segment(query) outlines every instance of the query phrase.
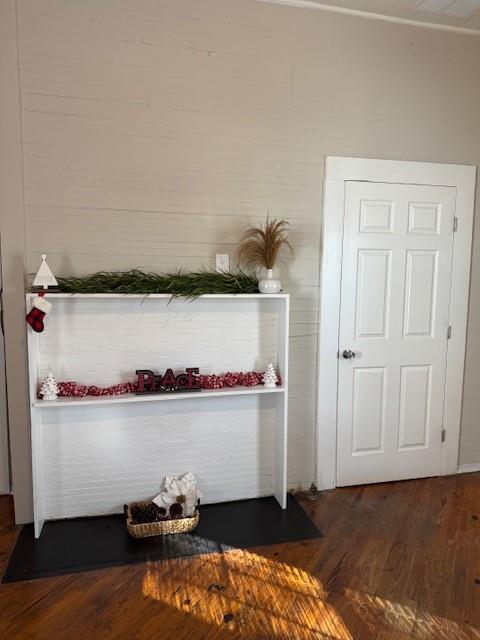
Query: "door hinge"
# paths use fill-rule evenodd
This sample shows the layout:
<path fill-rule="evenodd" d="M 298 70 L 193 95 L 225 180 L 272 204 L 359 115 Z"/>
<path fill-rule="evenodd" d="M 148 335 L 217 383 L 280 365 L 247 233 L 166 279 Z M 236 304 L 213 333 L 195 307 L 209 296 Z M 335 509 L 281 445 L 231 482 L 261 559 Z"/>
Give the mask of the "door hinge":
<path fill-rule="evenodd" d="M 450 340 L 452 335 L 452 327 L 453 326 L 449 325 L 447 331 L 447 340 Z"/>
<path fill-rule="evenodd" d="M 446 438 L 446 430 L 447 429 L 443 428 L 441 430 L 441 442 L 445 442 Z"/>
<path fill-rule="evenodd" d="M 454 216 L 453 225 L 453 231 L 456 232 L 458 228 L 458 217 L 456 216 Z"/>

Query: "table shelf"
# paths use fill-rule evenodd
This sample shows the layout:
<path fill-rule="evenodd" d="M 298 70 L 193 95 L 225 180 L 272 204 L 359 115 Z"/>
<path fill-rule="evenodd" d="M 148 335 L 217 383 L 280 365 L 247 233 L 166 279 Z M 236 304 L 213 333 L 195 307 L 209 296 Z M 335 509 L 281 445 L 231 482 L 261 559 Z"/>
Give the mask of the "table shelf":
<path fill-rule="evenodd" d="M 54 304 L 42 334 L 28 328 L 29 375 L 35 537 L 40 536 L 45 520 L 121 512 L 123 504 L 153 494 L 163 475 L 191 470 L 198 475 L 205 503 L 274 495 L 282 508 L 286 509 L 287 487 L 288 348 L 289 332 L 289 294 L 209 294 L 190 299 L 163 294 L 77 294 L 46 292 L 45 296 Z M 160 373 L 169 367 L 178 372 L 189 366 L 198 367 L 203 375 L 221 374 L 227 371 L 260 371 L 273 361 L 283 384 L 270 389 L 260 385 L 163 394 L 69 397 L 49 401 L 37 399 L 39 385 L 50 369 L 58 380 L 70 380 L 87 385 L 109 384 L 132 378 L 136 370 L 143 367 Z M 31 309 L 36 293 L 27 293 L 27 310 Z"/>
<path fill-rule="evenodd" d="M 54 401 L 42 400 L 35 400 L 32 404 L 33 407 L 47 410 L 68 407 L 84 407 L 89 405 L 96 406 L 117 404 L 170 401 L 212 399 L 210 398 L 237 396 L 267 394 L 284 393 L 286 388 L 279 386 L 272 388 L 266 388 L 261 386 L 251 387 L 238 386 L 233 388 L 211 389 L 206 389 L 199 392 L 190 392 L 136 395 L 137 394 L 125 394 L 121 396 L 107 396 L 61 397 Z"/>

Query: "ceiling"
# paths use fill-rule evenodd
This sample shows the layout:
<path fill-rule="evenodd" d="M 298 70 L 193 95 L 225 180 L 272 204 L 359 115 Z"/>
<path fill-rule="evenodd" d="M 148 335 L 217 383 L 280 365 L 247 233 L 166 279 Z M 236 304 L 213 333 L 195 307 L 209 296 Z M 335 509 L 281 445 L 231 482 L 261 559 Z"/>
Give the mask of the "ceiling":
<path fill-rule="evenodd" d="M 309 4 L 329 5 L 335 7 L 376 14 L 380 14 L 394 18 L 406 19 L 421 22 L 437 24 L 476 30 L 480 32 L 480 0 L 310 0 Z M 291 0 L 291 4 L 296 4 L 295 0 Z"/>

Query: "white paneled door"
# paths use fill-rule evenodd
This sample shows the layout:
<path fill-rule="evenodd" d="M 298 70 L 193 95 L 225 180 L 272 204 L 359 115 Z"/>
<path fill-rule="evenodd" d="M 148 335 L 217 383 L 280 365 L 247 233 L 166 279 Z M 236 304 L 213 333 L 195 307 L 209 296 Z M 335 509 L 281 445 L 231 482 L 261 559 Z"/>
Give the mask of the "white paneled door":
<path fill-rule="evenodd" d="M 340 320 L 337 479 L 338 486 L 430 476 L 440 474 L 449 313 L 456 188 L 450 187 L 360 182 L 346 182 L 346 189 Z"/>

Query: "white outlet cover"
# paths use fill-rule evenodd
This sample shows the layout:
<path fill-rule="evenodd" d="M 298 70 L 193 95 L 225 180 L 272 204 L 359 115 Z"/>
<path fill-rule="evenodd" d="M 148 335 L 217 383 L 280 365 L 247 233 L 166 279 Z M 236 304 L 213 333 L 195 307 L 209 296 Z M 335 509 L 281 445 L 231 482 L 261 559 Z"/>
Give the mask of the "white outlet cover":
<path fill-rule="evenodd" d="M 219 272 L 229 271 L 230 267 L 230 255 L 228 254 L 216 254 L 216 271 Z"/>

